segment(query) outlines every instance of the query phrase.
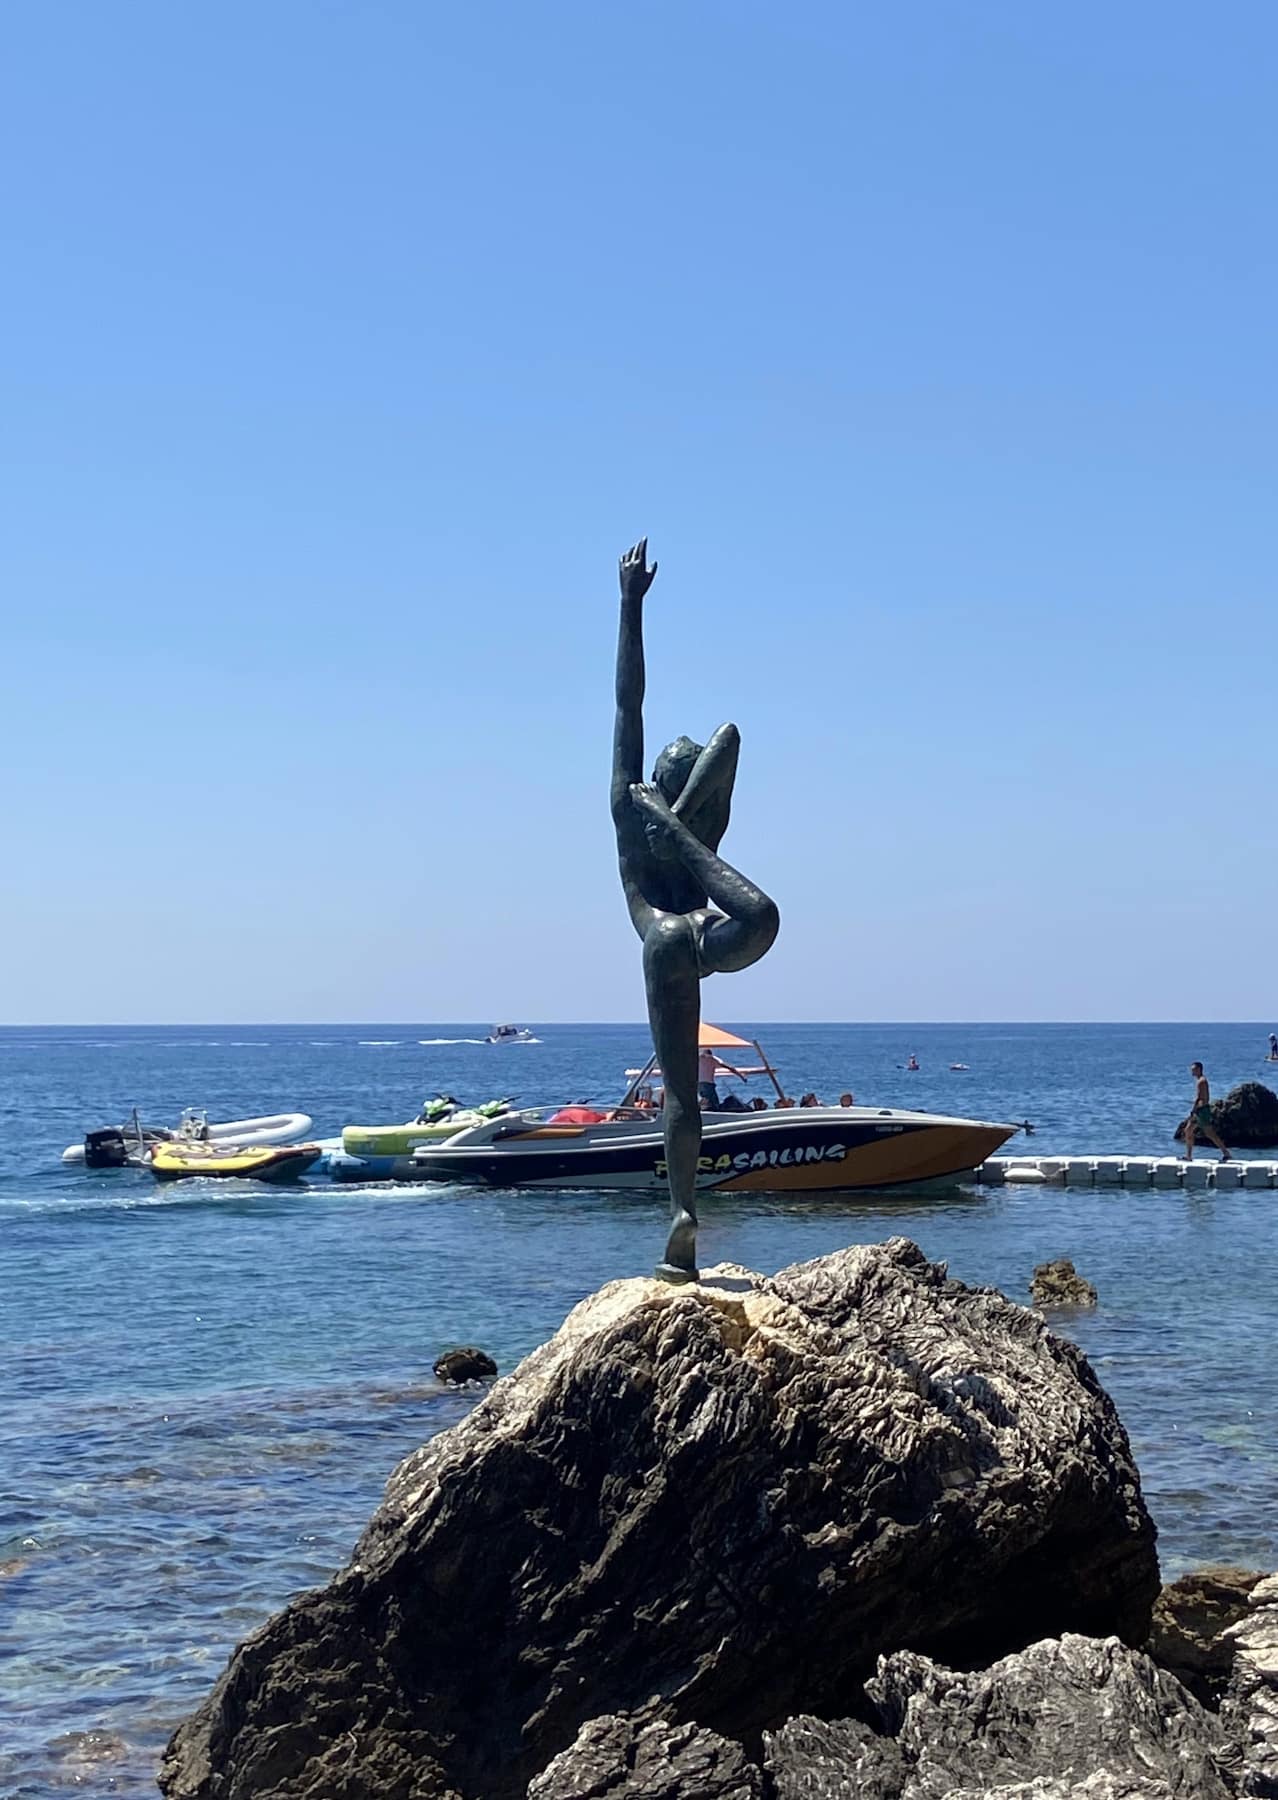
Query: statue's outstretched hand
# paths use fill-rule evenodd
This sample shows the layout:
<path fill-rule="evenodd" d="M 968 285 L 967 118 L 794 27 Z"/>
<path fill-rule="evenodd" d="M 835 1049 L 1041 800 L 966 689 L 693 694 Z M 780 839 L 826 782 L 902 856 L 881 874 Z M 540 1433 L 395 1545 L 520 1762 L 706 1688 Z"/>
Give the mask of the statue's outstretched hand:
<path fill-rule="evenodd" d="M 623 555 L 619 564 L 620 585 L 623 598 L 630 600 L 642 600 L 657 573 L 657 563 L 647 568 L 647 541 L 646 536 Z"/>

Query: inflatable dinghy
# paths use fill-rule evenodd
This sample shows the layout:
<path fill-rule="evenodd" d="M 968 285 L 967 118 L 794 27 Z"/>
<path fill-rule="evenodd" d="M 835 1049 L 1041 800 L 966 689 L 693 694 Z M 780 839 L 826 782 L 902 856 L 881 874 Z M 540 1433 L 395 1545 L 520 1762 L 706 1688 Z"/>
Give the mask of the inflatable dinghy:
<path fill-rule="evenodd" d="M 144 1126 L 136 1111 L 127 1123 L 88 1133 L 81 1143 L 67 1146 L 60 1159 L 65 1163 L 85 1163 L 94 1168 L 141 1166 L 151 1146 L 164 1142 L 209 1142 L 247 1146 L 289 1143 L 303 1137 L 312 1125 L 311 1117 L 300 1112 L 210 1123 L 201 1109 L 187 1109 L 176 1128 Z"/>

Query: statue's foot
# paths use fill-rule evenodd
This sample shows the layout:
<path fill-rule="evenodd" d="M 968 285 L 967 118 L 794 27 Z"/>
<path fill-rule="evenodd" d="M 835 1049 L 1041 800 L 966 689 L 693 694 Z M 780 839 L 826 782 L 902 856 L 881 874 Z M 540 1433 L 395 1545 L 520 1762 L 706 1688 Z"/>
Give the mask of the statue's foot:
<path fill-rule="evenodd" d="M 694 1282 L 699 1280 L 696 1255 L 697 1220 L 690 1211 L 681 1208 L 675 1212 L 663 1259 L 655 1271 L 659 1279 L 675 1282 Z"/>

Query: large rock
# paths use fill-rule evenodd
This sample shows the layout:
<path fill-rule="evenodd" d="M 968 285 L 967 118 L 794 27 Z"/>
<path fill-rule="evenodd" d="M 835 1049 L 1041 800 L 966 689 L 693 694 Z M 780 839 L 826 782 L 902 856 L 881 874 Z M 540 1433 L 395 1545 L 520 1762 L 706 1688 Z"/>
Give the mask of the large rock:
<path fill-rule="evenodd" d="M 1265 1148 L 1278 1146 L 1278 1095 L 1260 1082 L 1244 1082 L 1230 1090 L 1223 1099 L 1211 1103 L 1214 1127 L 1230 1148 Z M 1174 1134 L 1176 1141 L 1184 1141 L 1186 1121 L 1182 1120 Z M 1197 1145 L 1209 1144 L 1200 1130 L 1197 1134 Z"/>
<path fill-rule="evenodd" d="M 791 1268 L 768 1280 L 738 1273 L 680 1289 L 644 1279 L 613 1283 L 577 1307 L 554 1338 L 487 1393 L 469 1416 L 401 1464 L 349 1565 L 326 1589 L 300 1597 L 238 1650 L 213 1692 L 168 1746 L 160 1784 L 174 1800 L 273 1800 L 378 1795 L 380 1800 L 512 1800 L 594 1718 L 659 1703 L 665 1716 L 747 1744 L 796 1713 L 847 1714 L 879 1654 L 905 1646 L 971 1667 L 1061 1630 L 1108 1633 L 1143 1642 L 1158 1584 L 1154 1537 L 1122 1424 L 1081 1353 L 994 1290 L 964 1288 L 902 1238 Z"/>

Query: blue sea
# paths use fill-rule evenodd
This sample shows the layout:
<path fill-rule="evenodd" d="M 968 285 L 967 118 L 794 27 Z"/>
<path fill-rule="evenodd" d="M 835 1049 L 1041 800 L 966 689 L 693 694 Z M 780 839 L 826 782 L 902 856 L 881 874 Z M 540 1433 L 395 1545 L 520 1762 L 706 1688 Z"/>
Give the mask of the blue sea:
<path fill-rule="evenodd" d="M 488 1026 L 420 1025 L 10 1029 L 0 1032 L 0 1796 L 152 1795 L 155 1758 L 172 1727 L 206 1692 L 234 1645 L 300 1589 L 322 1582 L 343 1563 L 397 1461 L 472 1404 L 435 1383 L 430 1366 L 443 1348 L 474 1342 L 509 1370 L 587 1293 L 616 1276 L 648 1272 L 664 1244 L 664 1207 L 650 1196 L 499 1193 L 407 1186 L 157 1184 L 145 1171 L 89 1172 L 59 1163 L 61 1148 L 137 1107 L 160 1123 L 195 1103 L 217 1119 L 304 1109 L 325 1137 L 349 1123 L 402 1121 L 441 1088 L 471 1102 L 511 1093 L 527 1104 L 617 1095 L 648 1049 L 642 1026 L 540 1026 L 536 1045 L 496 1048 L 473 1042 Z M 703 1205 L 702 1262 L 730 1259 L 764 1270 L 901 1232 L 960 1277 L 1024 1300 L 1034 1264 L 1067 1254 L 1099 1289 L 1099 1309 L 1061 1323 L 1093 1360 L 1131 1433 L 1168 1575 L 1213 1559 L 1278 1567 L 1278 1386 L 1273 1371 L 1278 1193 L 954 1188 L 936 1194 L 856 1199 L 708 1198 Z M 764 1043 L 790 1090 L 1034 1122 L 1033 1151 L 1167 1153 L 1190 1092 L 1187 1063 L 1201 1057 L 1219 1094 L 1240 1079 L 1267 1079 L 1262 1026 L 766 1026 L 720 1021 Z"/>

